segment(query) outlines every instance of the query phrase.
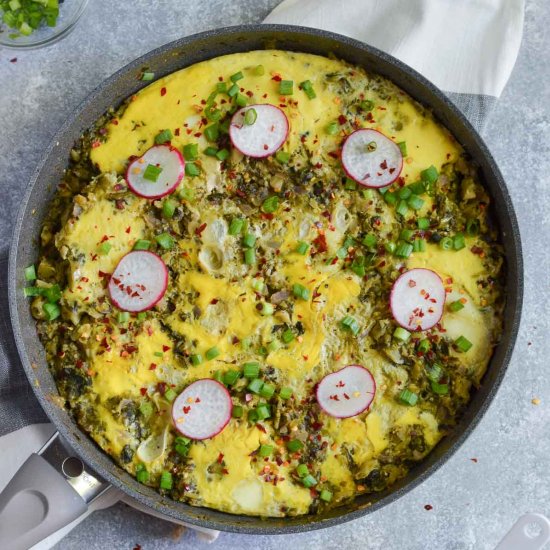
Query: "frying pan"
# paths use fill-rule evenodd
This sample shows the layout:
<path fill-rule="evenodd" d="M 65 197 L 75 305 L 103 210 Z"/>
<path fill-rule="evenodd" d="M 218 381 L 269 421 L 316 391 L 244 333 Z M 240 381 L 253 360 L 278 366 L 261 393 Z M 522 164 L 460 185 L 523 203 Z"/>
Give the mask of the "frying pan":
<path fill-rule="evenodd" d="M 520 318 L 523 289 L 521 244 L 515 213 L 504 181 L 484 142 L 464 116 L 441 91 L 415 71 L 389 55 L 356 40 L 320 30 L 282 25 L 255 25 L 223 28 L 181 39 L 159 48 L 130 63 L 105 81 L 78 107 L 61 128 L 47 149 L 32 177 L 17 217 L 9 264 L 9 299 L 12 324 L 21 361 L 38 400 L 68 446 L 66 452 L 73 462 L 85 464 L 71 472 L 61 450 L 52 451 L 55 444 L 40 456 L 34 455 L 25 463 L 26 475 L 17 475 L 0 497 L 0 547 L 24 548 L 76 517 L 94 495 L 110 484 L 155 512 L 204 528 L 251 534 L 281 534 L 306 531 L 335 525 L 372 513 L 410 491 L 444 464 L 474 429 L 489 406 L 502 380 L 514 346 Z M 204 60 L 226 54 L 266 48 L 275 48 L 325 55 L 330 53 L 389 79 L 431 110 L 443 125 L 448 128 L 479 166 L 483 181 L 493 200 L 493 214 L 500 228 L 506 259 L 505 271 L 507 296 L 502 337 L 496 348 L 480 389 L 475 392 L 464 415 L 454 430 L 442 440 L 428 457 L 388 490 L 379 493 L 361 496 L 344 506 L 330 510 L 322 515 L 268 519 L 229 514 L 176 502 L 139 483 L 122 469 L 81 430 L 67 411 L 56 403 L 57 389 L 47 366 L 44 351 L 39 341 L 27 299 L 23 297 L 24 268 L 37 260 L 40 227 L 67 162 L 70 149 L 82 132 L 93 124 L 109 107 L 117 105 L 146 85 L 137 77 L 145 65 L 159 77 Z M 33 510 L 35 523 L 19 526 L 20 502 L 27 502 L 27 510 Z M 3 542 L 1 533 L 9 529 L 11 538 Z M 82 487 L 89 488 L 93 496 L 80 492 Z M 54 487 L 58 493 L 52 495 L 50 489 Z"/>

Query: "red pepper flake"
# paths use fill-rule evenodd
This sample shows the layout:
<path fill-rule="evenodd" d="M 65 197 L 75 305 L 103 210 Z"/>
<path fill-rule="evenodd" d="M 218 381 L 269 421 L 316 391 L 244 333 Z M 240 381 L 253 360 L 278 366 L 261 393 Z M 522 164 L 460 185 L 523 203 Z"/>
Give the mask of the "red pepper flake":
<path fill-rule="evenodd" d="M 316 246 L 317 252 L 322 253 L 327 251 L 328 249 L 326 238 L 324 234 L 320 234 L 313 240 L 313 244 Z"/>
<path fill-rule="evenodd" d="M 229 474 L 229 470 L 227 468 L 223 468 L 222 471 L 222 472 L 224 475 L 228 475 Z"/>
<path fill-rule="evenodd" d="M 470 460 L 475 463 L 479 462 L 478 461 L 478 459 L 476 458 L 471 458 Z"/>
<path fill-rule="evenodd" d="M 207 226 L 207 223 L 204 223 L 195 229 L 195 234 L 199 237 Z"/>
<path fill-rule="evenodd" d="M 83 361 L 79 359 L 75 362 L 75 366 L 80 369 L 81 368 L 83 367 Z"/>
<path fill-rule="evenodd" d="M 424 507 L 425 510 L 429 511 L 433 509 L 433 506 L 429 504 L 426 504 Z"/>
<path fill-rule="evenodd" d="M 272 220 L 274 218 L 274 214 L 272 213 L 263 213 L 262 211 L 261 216 L 261 218 L 268 220 Z"/>
<path fill-rule="evenodd" d="M 217 461 L 220 465 L 222 463 L 224 456 L 224 454 L 220 452 L 217 458 Z"/>
<path fill-rule="evenodd" d="M 275 74 L 272 78 L 273 81 L 279 82 L 283 79 L 282 78 L 279 74 Z"/>
<path fill-rule="evenodd" d="M 163 96 L 165 96 L 167 91 L 165 87 L 162 87 L 160 91 L 160 95 Z"/>
<path fill-rule="evenodd" d="M 203 135 L 202 134 L 201 132 L 198 132 L 194 134 L 194 137 L 199 138 Z"/>
<path fill-rule="evenodd" d="M 331 158 L 337 159 L 339 158 L 339 154 L 338 151 L 332 151 L 328 152 L 328 154 Z"/>
<path fill-rule="evenodd" d="M 176 128 L 174 131 L 174 135 L 176 136 L 180 136 L 180 128 Z"/>
<path fill-rule="evenodd" d="M 149 369 L 150 370 L 155 370 L 157 367 L 158 366 L 154 363 L 151 363 Z"/>
<path fill-rule="evenodd" d="M 17 62 L 17 58 L 16 57 L 9 60 L 11 64 L 12 63 L 16 63 Z"/>
<path fill-rule="evenodd" d="M 102 143 L 96 140 L 92 144 L 92 148 L 98 148 L 101 144 Z"/>
<path fill-rule="evenodd" d="M 190 412 L 191 408 L 190 406 L 184 406 L 183 409 L 182 408 L 184 414 L 188 414 Z"/>
<path fill-rule="evenodd" d="M 164 382 L 159 382 L 157 385 L 157 391 L 162 395 L 164 395 L 166 391 L 167 384 Z"/>
<path fill-rule="evenodd" d="M 131 231 L 131 226 L 128 226 L 125 231 L 128 235 Z"/>
<path fill-rule="evenodd" d="M 163 345 L 162 348 L 163 352 L 166 352 L 170 350 L 171 348 L 169 346 Z"/>
<path fill-rule="evenodd" d="M 146 387 L 142 387 L 141 389 L 140 387 L 140 392 L 142 396 L 145 396 L 147 393 L 147 389 Z"/>
<path fill-rule="evenodd" d="M 347 119 L 344 115 L 340 115 L 338 118 L 338 121 L 340 125 L 344 125 L 347 121 Z"/>
<path fill-rule="evenodd" d="M 141 550 L 142 548 L 140 544 L 136 544 L 133 549 L 134 550 Z"/>

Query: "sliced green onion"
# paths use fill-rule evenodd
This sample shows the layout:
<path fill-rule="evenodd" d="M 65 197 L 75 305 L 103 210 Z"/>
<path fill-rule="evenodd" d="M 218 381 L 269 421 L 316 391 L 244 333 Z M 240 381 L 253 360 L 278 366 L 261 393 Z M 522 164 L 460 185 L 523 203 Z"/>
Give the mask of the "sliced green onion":
<path fill-rule="evenodd" d="M 142 81 L 150 81 L 154 79 L 155 73 L 153 72 L 143 72 L 141 78 Z"/>
<path fill-rule="evenodd" d="M 195 194 L 193 189 L 182 187 L 178 192 L 178 196 L 179 198 L 184 200 L 191 201 L 194 199 Z"/>
<path fill-rule="evenodd" d="M 258 453 L 259 456 L 264 458 L 269 456 L 273 453 L 274 447 L 271 445 L 261 444 Z"/>
<path fill-rule="evenodd" d="M 373 234 L 368 234 L 362 239 L 362 244 L 368 248 L 371 249 L 375 247 L 377 243 L 377 237 Z"/>
<path fill-rule="evenodd" d="M 223 384 L 223 374 L 221 370 L 216 370 L 213 375 L 213 379 Z"/>
<path fill-rule="evenodd" d="M 137 240 L 133 247 L 133 250 L 148 250 L 151 244 L 152 243 L 148 240 L 141 239 Z"/>
<path fill-rule="evenodd" d="M 162 211 L 163 217 L 169 219 L 173 217 L 178 204 L 175 200 L 168 198 L 163 201 Z"/>
<path fill-rule="evenodd" d="M 222 111 L 218 109 L 212 108 L 206 108 L 205 111 L 206 118 L 210 121 L 214 122 L 219 121 L 222 115 Z"/>
<path fill-rule="evenodd" d="M 304 446 L 303 442 L 297 439 L 292 439 L 294 440 L 289 440 L 286 444 L 287 449 L 291 452 L 296 452 L 302 449 Z"/>
<path fill-rule="evenodd" d="M 433 392 L 439 395 L 447 395 L 449 391 L 449 387 L 448 384 L 444 383 L 440 383 L 432 381 L 431 384 L 431 388 Z"/>
<path fill-rule="evenodd" d="M 254 379 L 258 378 L 260 371 L 260 366 L 258 362 L 248 362 L 243 365 L 243 374 L 246 378 L 250 379 Z"/>
<path fill-rule="evenodd" d="M 318 497 L 322 500 L 326 502 L 330 502 L 331 501 L 333 497 L 333 493 L 330 491 L 326 489 L 323 489 Z"/>
<path fill-rule="evenodd" d="M 356 256 L 353 261 L 351 265 L 351 269 L 354 273 L 360 277 L 364 277 L 366 274 L 366 258 L 363 256 Z"/>
<path fill-rule="evenodd" d="M 160 488 L 166 490 L 171 490 L 173 485 L 173 480 L 172 475 L 170 472 L 166 471 L 162 471 L 160 479 Z"/>
<path fill-rule="evenodd" d="M 293 93 L 293 81 L 291 80 L 281 80 L 279 84 L 279 93 L 282 95 L 292 95 Z"/>
<path fill-rule="evenodd" d="M 313 88 L 311 81 L 307 80 L 300 83 L 299 86 L 304 92 L 310 100 L 316 98 L 316 94 Z"/>
<path fill-rule="evenodd" d="M 243 240 L 243 246 L 247 248 L 253 248 L 256 242 L 256 237 L 253 233 L 248 233 L 244 235 Z"/>
<path fill-rule="evenodd" d="M 242 71 L 240 71 L 230 76 L 230 80 L 234 83 L 244 78 L 244 73 L 243 75 Z"/>
<path fill-rule="evenodd" d="M 412 192 L 409 186 L 400 189 L 396 191 L 397 197 L 400 199 L 405 200 L 409 199 L 410 196 L 411 198 Z"/>
<path fill-rule="evenodd" d="M 429 229 L 430 226 L 430 222 L 428 218 L 418 218 L 417 221 L 417 227 L 421 230 L 425 230 Z"/>
<path fill-rule="evenodd" d="M 235 97 L 239 92 L 240 88 L 239 87 L 235 82 L 228 90 L 227 93 L 231 98 Z"/>
<path fill-rule="evenodd" d="M 395 252 L 396 248 L 396 244 L 393 242 L 389 241 L 389 242 L 384 243 L 384 247 L 385 251 L 391 254 L 392 254 Z"/>
<path fill-rule="evenodd" d="M 444 250 L 450 250 L 452 249 L 454 245 L 453 240 L 451 237 L 443 237 L 439 243 L 440 248 Z"/>
<path fill-rule="evenodd" d="M 465 238 L 463 234 L 462 233 L 458 233 L 454 236 L 453 241 L 453 246 L 454 250 L 460 250 L 464 248 L 465 248 Z"/>
<path fill-rule="evenodd" d="M 129 312 L 123 311 L 125 312 L 119 312 L 117 316 L 117 320 L 119 324 L 124 324 L 128 322 L 130 318 L 130 316 Z"/>
<path fill-rule="evenodd" d="M 203 361 L 202 355 L 198 354 L 193 354 L 190 356 L 190 360 L 193 365 L 196 366 L 200 365 Z"/>
<path fill-rule="evenodd" d="M 422 171 L 421 172 L 420 176 L 421 176 L 422 181 L 432 184 L 436 182 L 439 176 L 439 174 L 435 166 L 434 167 L 433 165 L 428 168 Z"/>
<path fill-rule="evenodd" d="M 393 192 L 387 192 L 382 196 L 384 197 L 384 201 L 389 205 L 395 205 L 397 202 L 397 194 Z"/>
<path fill-rule="evenodd" d="M 426 366 L 426 375 L 430 381 L 439 382 L 443 376 L 444 372 L 442 366 L 436 362 L 431 365 Z"/>
<path fill-rule="evenodd" d="M 142 321 L 146 319 L 147 317 L 147 313 L 145 312 L 139 312 L 137 315 L 137 320 Z"/>
<path fill-rule="evenodd" d="M 165 392 L 164 396 L 167 401 L 172 403 L 177 396 L 177 394 L 172 388 L 168 388 Z"/>
<path fill-rule="evenodd" d="M 265 70 L 263 65 L 259 65 L 254 68 L 254 71 L 253 71 L 256 76 L 262 76 L 265 74 Z"/>
<path fill-rule="evenodd" d="M 258 420 L 264 420 L 271 417 L 270 407 L 266 404 L 261 404 L 255 409 L 256 411 L 257 416 Z"/>
<path fill-rule="evenodd" d="M 219 127 L 218 123 L 215 123 L 208 126 L 204 129 L 204 135 L 207 140 L 211 142 L 214 142 L 218 140 L 219 136 Z"/>
<path fill-rule="evenodd" d="M 428 352 L 431 348 L 431 347 L 430 343 L 428 339 L 424 339 L 419 342 L 417 350 L 422 353 L 424 354 Z"/>
<path fill-rule="evenodd" d="M 263 204 L 262 205 L 262 210 L 266 213 L 272 213 L 276 212 L 279 206 L 279 197 L 275 195 L 273 195 L 264 200 Z"/>
<path fill-rule="evenodd" d="M 274 306 L 271 303 L 265 302 L 262 305 L 260 312 L 262 316 L 269 316 L 273 315 L 274 310 Z"/>
<path fill-rule="evenodd" d="M 471 237 L 476 236 L 479 232 L 479 223 L 477 219 L 469 219 L 466 223 L 466 234 Z"/>
<path fill-rule="evenodd" d="M 407 389 L 403 389 L 398 396 L 399 401 L 400 401 L 404 404 L 411 406 L 413 406 L 417 403 L 418 399 L 418 395 L 415 393 Z"/>
<path fill-rule="evenodd" d="M 291 156 L 289 152 L 286 152 L 280 150 L 276 152 L 275 157 L 278 162 L 282 164 L 287 164 L 289 161 Z"/>
<path fill-rule="evenodd" d="M 34 265 L 32 265 L 25 268 L 24 273 L 25 278 L 27 281 L 31 281 L 36 280 L 37 276 L 36 275 L 36 270 Z"/>
<path fill-rule="evenodd" d="M 403 200 L 400 200 L 396 208 L 396 213 L 404 217 L 406 216 L 409 210 L 408 207 L 407 202 Z"/>
<path fill-rule="evenodd" d="M 200 168 L 195 163 L 191 162 L 187 162 L 185 165 L 185 173 L 187 176 L 194 177 L 200 175 Z"/>
<path fill-rule="evenodd" d="M 150 401 L 144 401 L 139 405 L 139 410 L 142 416 L 147 419 L 148 418 L 153 414 L 153 407 Z"/>
<path fill-rule="evenodd" d="M 339 131 L 339 125 L 338 123 L 333 121 L 326 126 L 325 130 L 328 135 L 336 135 Z"/>
<path fill-rule="evenodd" d="M 248 101 L 246 96 L 240 93 L 238 93 L 235 97 L 235 101 L 236 105 L 240 107 L 244 107 L 247 105 Z"/>
<path fill-rule="evenodd" d="M 317 480 L 310 474 L 306 475 L 302 480 L 303 485 L 307 488 L 311 488 L 317 484 Z"/>
<path fill-rule="evenodd" d="M 183 148 L 183 155 L 185 160 L 189 162 L 190 161 L 194 161 L 198 159 L 199 153 L 198 148 L 198 144 L 196 143 L 188 143 L 190 144 L 186 144 Z"/>
<path fill-rule="evenodd" d="M 235 236 L 240 234 L 245 224 L 245 220 L 242 218 L 233 218 L 230 223 L 228 231 L 229 235 Z"/>
<path fill-rule="evenodd" d="M 415 240 L 413 243 L 413 251 L 416 252 L 425 252 L 427 248 L 427 243 L 425 239 L 420 238 Z"/>
<path fill-rule="evenodd" d="M 203 151 L 205 155 L 212 157 L 216 157 L 218 150 L 216 147 L 210 146 Z"/>
<path fill-rule="evenodd" d="M 342 247 L 337 250 L 336 255 L 339 259 L 343 259 L 347 257 L 348 253 L 348 251 L 346 247 Z"/>
<path fill-rule="evenodd" d="M 206 361 L 207 360 L 209 361 L 212 360 L 220 355 L 220 353 L 219 349 L 215 346 L 210 348 L 205 352 Z"/>
<path fill-rule="evenodd" d="M 348 177 L 346 177 L 344 185 L 344 189 L 349 190 L 356 190 L 357 188 L 357 182 Z"/>
<path fill-rule="evenodd" d="M 294 284 L 293 287 L 293 293 L 295 297 L 300 298 L 307 301 L 310 297 L 310 292 L 307 288 L 300 284 Z"/>
<path fill-rule="evenodd" d="M 295 336 L 291 329 L 287 328 L 282 334 L 281 337 L 282 341 L 286 344 L 288 344 L 294 340 Z"/>
<path fill-rule="evenodd" d="M 45 297 L 48 302 L 53 303 L 58 302 L 61 297 L 61 290 L 58 284 L 51 285 L 53 286 L 43 288 L 41 294 Z"/>
<path fill-rule="evenodd" d="M 223 376 L 223 381 L 225 385 L 231 386 L 235 384 L 240 377 L 241 373 L 237 370 L 229 369 L 231 370 L 226 371 Z"/>
<path fill-rule="evenodd" d="M 224 161 L 229 157 L 230 153 L 226 148 L 219 150 L 215 157 L 219 158 L 217 159 L 223 162 Z"/>
<path fill-rule="evenodd" d="M 471 349 L 473 345 L 468 339 L 461 335 L 461 336 L 454 341 L 455 345 L 460 351 L 465 353 Z"/>
<path fill-rule="evenodd" d="M 248 415 L 248 420 L 253 423 L 255 423 L 258 421 L 258 417 L 257 413 L 255 409 L 251 409 L 253 410 L 249 410 Z"/>
<path fill-rule="evenodd" d="M 463 309 L 464 308 L 464 304 L 459 300 L 457 300 L 450 303 L 449 302 L 448 309 L 452 312 L 457 312 Z"/>
<path fill-rule="evenodd" d="M 296 467 L 296 471 L 297 475 L 301 478 L 303 478 L 309 474 L 309 469 L 307 465 L 302 463 Z"/>
<path fill-rule="evenodd" d="M 274 394 L 275 392 L 275 388 L 272 384 L 264 383 L 261 389 L 260 390 L 260 395 L 265 398 L 267 399 L 271 398 Z"/>
<path fill-rule="evenodd" d="M 403 157 L 406 157 L 407 155 L 407 145 L 405 141 L 397 143 Z"/>
<path fill-rule="evenodd" d="M 148 164 L 143 173 L 143 178 L 147 180 L 155 183 L 163 170 L 162 167 L 151 164 Z"/>
<path fill-rule="evenodd" d="M 252 125 L 256 122 L 257 116 L 257 111 L 253 108 L 251 108 L 246 111 L 244 118 L 244 123 L 247 125 Z"/>
<path fill-rule="evenodd" d="M 265 288 L 265 284 L 263 280 L 258 278 L 254 278 L 252 281 L 251 285 L 253 289 L 257 292 L 263 292 L 264 288 Z"/>
<path fill-rule="evenodd" d="M 238 405 L 234 405 L 232 411 L 232 416 L 235 418 L 241 418 L 243 415 L 244 410 L 242 406 Z"/>
<path fill-rule="evenodd" d="M 34 286 L 29 286 L 31 287 L 26 287 L 23 289 L 25 298 L 26 297 L 33 297 L 37 296 L 42 295 L 43 291 L 43 288 Z"/>
<path fill-rule="evenodd" d="M 136 471 L 136 478 L 138 482 L 143 484 L 149 481 L 150 475 L 148 471 L 143 467 L 142 469 Z"/>
<path fill-rule="evenodd" d="M 174 449 L 176 453 L 183 457 L 187 456 L 189 452 L 189 445 L 190 441 L 188 438 L 182 437 L 176 437 L 175 442 Z"/>
<path fill-rule="evenodd" d="M 404 242 L 400 242 L 397 246 L 394 252 L 395 256 L 403 258 L 408 258 L 413 251 L 413 245 L 409 243 Z"/>
<path fill-rule="evenodd" d="M 345 316 L 340 322 L 340 324 L 343 329 L 351 331 L 354 335 L 358 334 L 360 330 L 360 326 L 357 320 L 350 316 Z"/>
<path fill-rule="evenodd" d="M 416 195 L 411 195 L 407 202 L 407 204 L 410 208 L 414 210 L 418 210 L 421 209 L 425 202 L 423 199 Z"/>
<path fill-rule="evenodd" d="M 166 143 L 172 140 L 173 138 L 172 132 L 168 129 L 164 129 L 155 136 L 154 140 L 155 144 L 159 145 L 162 144 Z"/>
<path fill-rule="evenodd" d="M 227 91 L 227 84 L 224 82 L 220 82 L 216 83 L 216 92 L 219 93 L 226 93 Z"/>
<path fill-rule="evenodd" d="M 293 390 L 289 387 L 283 387 L 279 392 L 279 397 L 284 400 L 285 400 L 289 399 L 292 395 L 293 394 Z"/>
<path fill-rule="evenodd" d="M 394 331 L 393 336 L 394 338 L 403 342 L 407 342 L 409 339 L 411 335 L 411 333 L 402 327 L 397 327 Z"/>
<path fill-rule="evenodd" d="M 61 310 L 59 306 L 55 303 L 45 303 L 43 306 L 43 310 L 45 314 L 48 321 L 52 321 L 59 317 L 61 313 Z"/>
<path fill-rule="evenodd" d="M 268 353 L 271 353 L 276 351 L 281 348 L 282 345 L 280 341 L 276 340 L 273 340 L 267 344 L 266 349 Z"/>
<path fill-rule="evenodd" d="M 399 237 L 402 241 L 412 242 L 414 235 L 414 231 L 410 229 L 403 229 L 400 234 Z"/>
<path fill-rule="evenodd" d="M 172 248 L 174 244 L 174 240 L 170 234 L 165 232 L 155 236 L 155 239 L 161 248 L 167 249 L 171 249 Z"/>
<path fill-rule="evenodd" d="M 308 250 L 309 250 L 310 246 L 307 242 L 299 241 L 297 246 L 295 250 L 298 254 L 304 255 L 307 254 Z"/>

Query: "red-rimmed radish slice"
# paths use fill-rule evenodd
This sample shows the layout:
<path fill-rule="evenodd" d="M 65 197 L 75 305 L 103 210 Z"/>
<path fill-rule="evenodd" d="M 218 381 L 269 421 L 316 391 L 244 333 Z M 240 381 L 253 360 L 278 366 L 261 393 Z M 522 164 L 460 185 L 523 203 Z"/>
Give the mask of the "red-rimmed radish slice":
<path fill-rule="evenodd" d="M 390 297 L 390 306 L 394 318 L 399 325 L 411 331 L 421 331 L 430 329 L 439 322 L 443 314 L 446 296 L 444 285 L 438 274 L 431 270 L 422 268 L 416 268 L 403 273 L 393 284 Z"/>
<path fill-rule="evenodd" d="M 363 186 L 377 188 L 384 187 L 390 184 L 398 178 L 402 170 L 403 160 L 402 154 L 398 145 L 379 131 L 371 129 L 360 129 L 350 134 L 343 143 L 341 158 L 344 169 L 348 176 Z"/>
<path fill-rule="evenodd" d="M 141 197 L 152 199 L 158 199 L 170 193 L 178 186 L 184 175 L 185 163 L 183 156 L 178 150 L 168 145 L 156 145 L 147 150 L 142 156 L 132 161 L 128 166 L 126 173 L 125 178 L 131 191 Z M 150 165 L 161 170 L 156 177 L 156 181 L 146 177 L 146 171 Z"/>
<path fill-rule="evenodd" d="M 162 259 L 154 253 L 147 251 L 132 251 L 124 256 L 119 262 L 110 278 L 108 286 L 111 299 L 114 305 L 122 310 L 132 312 L 138 312 L 150 309 L 160 301 L 164 295 L 168 282 L 168 270 Z"/>
<path fill-rule="evenodd" d="M 355 416 L 365 411 L 373 401 L 376 390 L 376 383 L 370 371 L 359 365 L 348 365 L 340 370 L 325 376 L 318 384 L 316 394 L 317 401 L 321 408 L 329 415 L 338 418 L 346 418 Z"/>
<path fill-rule="evenodd" d="M 242 108 L 233 115 L 229 129 L 229 133 L 233 146 L 246 156 L 261 158 L 274 154 L 285 143 L 289 130 L 288 120 L 284 112 L 276 106 L 269 104 L 257 104 Z M 252 124 L 247 124 L 245 120 L 246 112 L 252 109 L 256 110 L 256 117 Z"/>
<path fill-rule="evenodd" d="M 214 437 L 223 430 L 231 418 L 233 405 L 230 395 L 224 385 L 212 379 L 198 379 L 185 388 L 173 402 L 172 416 L 175 427 L 182 435 L 195 440 L 202 440 Z"/>

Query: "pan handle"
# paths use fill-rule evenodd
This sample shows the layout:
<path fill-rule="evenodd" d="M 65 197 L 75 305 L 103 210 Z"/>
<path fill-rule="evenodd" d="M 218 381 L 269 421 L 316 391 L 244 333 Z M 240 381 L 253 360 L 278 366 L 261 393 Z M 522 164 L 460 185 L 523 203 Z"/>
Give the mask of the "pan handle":
<path fill-rule="evenodd" d="M 26 550 L 86 512 L 88 506 L 80 495 L 54 467 L 41 456 L 33 453 L 22 466 L 0 494 L 0 548 L 15 550 Z"/>
<path fill-rule="evenodd" d="M 86 512 L 89 504 L 109 490 L 110 485 L 105 481 L 91 468 L 83 464 L 63 438 L 56 431 L 38 452 L 31 455 L 15 474 L 0 495 L 0 549 L 25 550 L 72 522 Z"/>

